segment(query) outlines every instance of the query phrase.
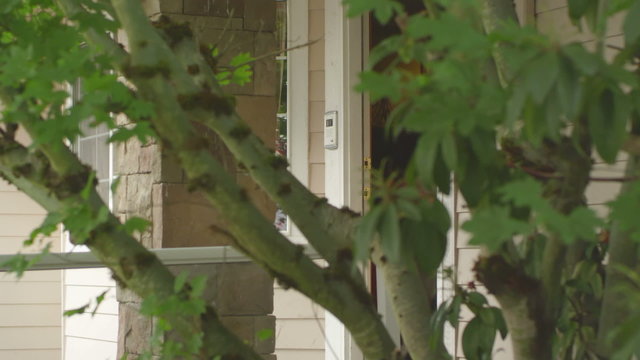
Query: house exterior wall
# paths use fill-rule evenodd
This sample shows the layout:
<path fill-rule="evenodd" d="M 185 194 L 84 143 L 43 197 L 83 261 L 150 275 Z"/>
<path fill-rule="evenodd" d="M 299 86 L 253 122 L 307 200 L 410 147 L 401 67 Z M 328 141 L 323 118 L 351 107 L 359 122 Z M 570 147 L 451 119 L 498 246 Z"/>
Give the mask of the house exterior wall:
<path fill-rule="evenodd" d="M 19 282 L 12 274 L 0 273 L 0 359 L 43 360 L 57 360 L 61 358 L 61 329 L 62 323 L 61 290 L 61 271 L 32 271 L 25 273 Z M 40 225 L 45 216 L 45 211 L 32 200 L 12 186 L 0 179 L 0 253 L 9 254 L 18 252 L 27 253 L 38 252 L 41 246 L 22 248 L 22 242 L 29 237 L 32 230 Z M 51 251 L 60 251 L 60 235 L 57 231 L 43 241 L 52 244 Z M 18 135 L 25 144 L 28 140 L 24 134 Z"/>

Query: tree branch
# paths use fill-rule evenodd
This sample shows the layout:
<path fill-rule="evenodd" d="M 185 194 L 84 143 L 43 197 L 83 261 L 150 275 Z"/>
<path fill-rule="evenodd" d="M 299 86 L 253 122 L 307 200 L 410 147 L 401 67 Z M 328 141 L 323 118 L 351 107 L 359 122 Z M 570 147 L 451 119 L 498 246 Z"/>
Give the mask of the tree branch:
<path fill-rule="evenodd" d="M 300 229 L 313 247 L 332 265 L 345 260 L 339 255 L 351 247 L 352 238 L 355 222 L 353 213 L 346 211 L 342 211 L 319 199 L 312 193 L 289 172 L 283 162 L 274 157 L 274 152 L 264 145 L 260 139 L 252 133 L 246 133 L 247 125 L 233 112 L 227 114 L 219 113 L 214 116 L 209 112 L 198 109 L 189 109 L 194 121 L 200 122 L 216 132 L 234 155 L 244 166 L 252 177 L 287 214 Z M 195 44 L 192 39 L 186 38 L 174 49 L 178 58 L 185 68 L 192 64 L 198 64 L 201 70 L 200 83 L 207 84 L 215 96 L 225 96 L 215 80 L 215 75 L 195 50 Z"/>
<path fill-rule="evenodd" d="M 439 338 L 432 347 L 434 332 L 430 324 L 433 313 L 431 299 L 432 295 L 419 275 L 416 264 L 411 260 L 407 259 L 401 263 L 391 263 L 382 252 L 379 243 L 375 241 L 373 247 L 372 258 L 382 273 L 385 281 L 386 289 L 390 295 L 393 310 L 404 342 L 412 359 L 417 360 L 431 360 L 450 359 L 444 346 L 443 337 L 439 334 L 434 334 Z"/>
<path fill-rule="evenodd" d="M 541 307 L 542 301 L 539 293 L 540 289 L 540 283 L 526 275 L 521 269 L 510 264 L 499 255 L 493 255 L 488 257 L 480 256 L 474 268 L 477 280 L 486 286 L 490 293 L 494 294 L 500 305 L 506 321 L 513 346 L 513 352 L 514 360 L 530 360 L 551 359 L 551 347 L 544 343 L 551 338 L 553 333 L 543 333 L 547 330 L 544 324 L 544 311 Z"/>
<path fill-rule="evenodd" d="M 494 32 L 501 27 L 507 22 L 512 21 L 518 24 L 518 20 L 513 0 L 481 0 L 482 12 L 481 16 L 484 27 L 487 34 Z M 494 60 L 500 80 L 503 86 L 509 83 L 513 76 L 512 72 L 503 52 L 505 45 L 496 45 L 493 52 L 493 56 Z"/>
<path fill-rule="evenodd" d="M 130 50 L 130 62 L 121 69 L 142 97 L 156 104 L 156 115 L 151 120 L 163 142 L 179 160 L 192 184 L 201 189 L 211 203 L 223 210 L 221 214 L 229 223 L 229 232 L 235 237 L 240 248 L 284 283 L 299 290 L 338 317 L 349 329 L 358 344 L 368 358 L 391 358 L 394 348 L 392 341 L 374 308 L 362 282 L 335 268 L 322 269 L 301 252 L 299 247 L 289 242 L 250 202 L 245 192 L 215 159 L 208 149 L 205 139 L 196 131 L 191 123 L 193 119 L 215 125 L 218 131 L 238 158 L 263 187 L 283 206 L 288 206 L 295 222 L 315 239 L 314 245 L 327 252 L 327 245 L 320 242 L 319 235 L 336 232 L 330 225 L 341 219 L 351 219 L 338 210 L 320 202 L 287 172 L 281 161 L 253 136 L 247 126 L 240 122 L 229 99 L 217 87 L 195 82 L 183 64 L 184 58 L 177 58 L 155 28 L 148 21 L 139 2 L 111 0 L 118 17 L 129 38 Z M 193 55 L 194 49 L 184 57 L 194 56 L 202 64 L 202 57 Z M 174 38 L 171 43 L 175 47 L 181 43 Z M 338 257 L 334 254 L 327 254 L 332 260 Z M 309 229 L 318 229 L 319 234 L 312 233 Z M 287 186 L 290 192 L 284 191 L 283 185 Z M 324 238 L 328 244 L 332 238 Z"/>
<path fill-rule="evenodd" d="M 350 250 L 356 221 L 353 214 L 348 211 L 342 211 L 319 199 L 302 184 L 287 169 L 286 160 L 278 157 L 260 140 L 238 116 L 228 99 L 215 79 L 215 73 L 200 54 L 199 49 L 192 36 L 185 36 L 172 42 L 171 49 L 166 48 L 162 50 L 161 58 L 171 57 L 180 70 L 172 69 L 169 75 L 174 82 L 182 100 L 181 106 L 191 120 L 205 125 L 217 133 L 234 156 L 247 170 L 250 175 L 296 224 L 309 242 L 329 263 L 335 264 L 346 259 L 340 254 Z M 127 33 L 136 39 L 130 39 L 130 43 L 149 40 L 153 29 L 144 16 L 137 13 L 128 12 L 119 16 Z M 159 23 L 158 28 L 169 32 L 185 24 Z M 151 41 L 148 47 L 158 49 L 159 44 Z M 133 47 L 130 52 L 139 54 L 141 50 Z M 168 18 L 159 21 L 170 21 Z M 191 75 L 186 69 L 191 69 Z"/>

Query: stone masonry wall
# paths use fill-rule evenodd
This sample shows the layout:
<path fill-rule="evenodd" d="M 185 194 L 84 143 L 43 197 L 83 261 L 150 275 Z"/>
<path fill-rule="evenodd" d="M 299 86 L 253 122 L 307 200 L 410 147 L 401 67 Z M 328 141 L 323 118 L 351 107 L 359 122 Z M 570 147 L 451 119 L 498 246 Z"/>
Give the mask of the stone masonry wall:
<path fill-rule="evenodd" d="M 135 138 L 115 147 L 115 171 L 120 177 L 120 183 L 114 197 L 114 209 L 122 221 L 133 215 L 152 220 L 153 227 L 138 237 L 140 242 L 150 248 L 226 245 L 225 238 L 211 229 L 225 226 L 218 213 L 200 193 L 190 191 L 183 173 L 175 161 L 166 155 L 158 143 L 142 144 Z M 151 19 L 163 14 L 176 22 L 191 24 L 198 42 L 216 46 L 220 52 L 220 61 L 223 65 L 239 52 L 248 52 L 255 57 L 274 52 L 276 48 L 275 27 L 275 0 L 141 0 Z M 267 359 L 274 359 L 274 339 L 259 341 L 255 335 L 262 329 L 275 329 L 275 319 L 271 314 L 273 310 L 273 290 L 272 281 L 267 274 L 253 263 L 229 264 L 194 265 L 171 267 L 174 272 L 189 271 L 192 275 L 207 274 L 209 278 L 205 299 L 215 305 L 221 318 L 234 332 L 254 346 Z M 277 84 L 274 56 L 261 58 L 253 66 L 253 81 L 243 86 L 229 86 L 229 91 L 236 95 L 238 113 L 267 145 L 275 144 L 277 100 L 276 96 Z M 127 291 L 120 290 L 117 295 L 120 302 L 119 356 L 126 353 L 134 356 L 143 352 L 147 347 L 152 328 L 152 321 L 137 314 L 140 300 Z M 269 220 L 275 216 L 275 206 L 237 164 L 222 142 L 210 131 L 201 129 L 211 140 L 211 150 L 228 171 L 236 176 L 238 183 L 243 186 L 254 203 Z M 120 33 L 118 39 L 126 47 L 126 40 Z M 119 119 L 120 123 L 126 123 L 125 119 Z"/>

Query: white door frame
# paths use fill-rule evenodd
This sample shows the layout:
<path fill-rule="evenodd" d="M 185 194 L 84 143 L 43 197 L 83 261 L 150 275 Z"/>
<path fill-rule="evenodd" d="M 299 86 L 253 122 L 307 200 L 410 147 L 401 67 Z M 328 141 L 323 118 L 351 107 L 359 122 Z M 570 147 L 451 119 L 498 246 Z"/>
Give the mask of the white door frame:
<path fill-rule="evenodd" d="M 337 111 L 338 145 L 337 149 L 325 150 L 325 193 L 330 203 L 336 206 L 347 206 L 358 213 L 363 211 L 362 191 L 364 178 L 363 173 L 363 131 L 365 123 L 364 118 L 366 101 L 363 95 L 354 91 L 355 85 L 359 82 L 358 75 L 363 69 L 366 38 L 364 30 L 368 29 L 368 23 L 361 17 L 348 19 L 340 0 L 325 0 L 325 111 Z M 325 360 L 360 360 L 364 358 L 342 323 L 328 312 L 325 317 L 326 340 L 325 349 Z M 399 332 L 384 291 L 384 287 L 378 276 L 378 294 L 379 310 L 387 327 L 395 340 L 399 342 Z"/>

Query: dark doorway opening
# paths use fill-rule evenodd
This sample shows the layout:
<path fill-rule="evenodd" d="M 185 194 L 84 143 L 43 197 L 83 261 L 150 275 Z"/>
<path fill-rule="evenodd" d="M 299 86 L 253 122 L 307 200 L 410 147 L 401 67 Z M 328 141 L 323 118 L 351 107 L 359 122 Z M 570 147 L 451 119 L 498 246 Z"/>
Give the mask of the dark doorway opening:
<path fill-rule="evenodd" d="M 417 141 L 417 135 L 406 133 L 393 134 L 389 129 L 390 116 L 396 105 L 388 99 L 381 99 L 368 105 L 368 124 L 368 128 L 364 129 L 363 133 L 366 137 L 364 143 L 369 145 L 365 150 L 365 154 L 369 154 L 370 159 L 369 163 L 372 171 L 381 174 L 385 177 L 394 176 L 402 177 L 408 166 Z M 389 37 L 400 34 L 400 29 L 393 18 L 389 23 L 382 25 L 371 14 L 368 19 L 368 44 L 365 50 L 367 54 L 377 45 Z M 379 311 L 387 312 L 382 309 L 388 300 L 382 302 L 380 297 L 386 295 L 381 276 L 373 263 L 369 265 L 370 289 Z M 374 70 L 383 73 L 393 66 L 400 66 L 409 73 L 419 74 L 424 70 L 419 63 L 399 63 L 396 55 L 391 55 L 381 60 L 376 64 L 371 64 Z M 414 14 L 426 11 L 422 0 L 400 0 L 408 14 Z M 435 295 L 435 282 L 427 286 L 433 286 L 433 292 Z M 365 190 L 366 195 L 372 190 Z M 400 344 L 402 347 L 402 339 L 400 338 Z M 406 359 L 411 359 L 407 354 Z M 387 317 L 393 315 L 387 313 Z"/>

